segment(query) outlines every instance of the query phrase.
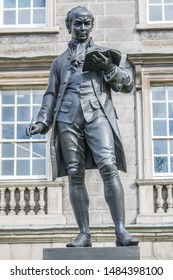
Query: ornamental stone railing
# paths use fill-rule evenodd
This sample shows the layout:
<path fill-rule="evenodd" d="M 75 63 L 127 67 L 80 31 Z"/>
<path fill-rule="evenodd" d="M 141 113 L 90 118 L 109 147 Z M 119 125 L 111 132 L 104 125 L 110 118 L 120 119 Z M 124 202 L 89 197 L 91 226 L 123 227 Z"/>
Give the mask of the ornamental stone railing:
<path fill-rule="evenodd" d="M 47 187 L 43 186 L 33 186 L 29 187 L 21 186 L 15 186 L 11 187 L 1 187 L 0 190 L 0 214 L 1 216 L 6 215 L 42 215 L 46 214 L 47 210 L 46 199 L 47 201 Z"/>
<path fill-rule="evenodd" d="M 138 184 L 139 188 L 139 214 L 137 218 L 137 223 L 172 223 L 173 221 L 173 180 L 167 180 L 162 179 L 160 180 L 137 180 L 136 183 Z"/>
<path fill-rule="evenodd" d="M 11 225 L 12 224 L 41 224 L 48 223 L 48 218 L 50 223 L 56 224 L 65 223 L 65 218 L 62 213 L 62 188 L 64 185 L 63 181 L 53 182 L 43 181 L 41 182 L 19 182 L 13 183 L 1 182 L 0 185 L 0 225 L 7 224 Z"/>

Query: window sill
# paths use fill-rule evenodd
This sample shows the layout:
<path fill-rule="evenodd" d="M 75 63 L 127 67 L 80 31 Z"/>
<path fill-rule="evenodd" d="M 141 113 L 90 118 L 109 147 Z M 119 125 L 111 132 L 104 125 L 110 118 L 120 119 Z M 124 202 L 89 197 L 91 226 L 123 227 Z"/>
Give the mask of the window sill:
<path fill-rule="evenodd" d="M 137 24 L 136 26 L 136 30 L 140 31 L 151 30 L 173 30 L 173 26 L 172 22 L 171 24 L 166 24 L 162 23 L 164 24 Z"/>
<path fill-rule="evenodd" d="M 54 34 L 59 33 L 59 26 L 55 26 L 57 27 L 50 27 L 34 28 L 36 27 L 30 28 L 0 28 L 0 34 L 3 35 L 9 35 L 20 34 L 18 35 L 23 34 Z"/>

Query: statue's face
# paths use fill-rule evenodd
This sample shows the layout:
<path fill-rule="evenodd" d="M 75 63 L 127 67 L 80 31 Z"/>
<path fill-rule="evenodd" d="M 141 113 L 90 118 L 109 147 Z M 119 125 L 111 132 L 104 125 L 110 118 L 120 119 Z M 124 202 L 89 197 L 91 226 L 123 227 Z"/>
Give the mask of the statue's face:
<path fill-rule="evenodd" d="M 82 42 L 86 41 L 89 37 L 92 30 L 93 24 L 93 20 L 90 14 L 88 14 L 85 12 L 83 13 L 75 14 L 71 21 L 70 29 L 69 31 L 73 39 L 80 41 L 78 42 Z"/>

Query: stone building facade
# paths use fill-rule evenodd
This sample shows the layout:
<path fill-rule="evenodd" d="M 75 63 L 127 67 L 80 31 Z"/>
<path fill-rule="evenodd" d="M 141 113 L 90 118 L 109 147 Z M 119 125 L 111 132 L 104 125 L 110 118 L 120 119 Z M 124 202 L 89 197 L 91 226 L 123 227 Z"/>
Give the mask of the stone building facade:
<path fill-rule="evenodd" d="M 70 9 L 78 5 L 84 6 L 91 10 L 95 16 L 94 28 L 92 36 L 96 44 L 120 50 L 122 54 L 122 60 L 128 69 L 133 72 L 135 83 L 135 89 L 131 94 L 112 93 L 114 104 L 118 113 L 120 129 L 126 154 L 128 170 L 127 174 L 120 172 L 125 192 L 126 214 L 126 226 L 134 237 L 139 239 L 141 259 L 173 259 L 173 83 L 173 13 L 169 12 L 173 10 L 173 1 L 165 4 L 161 1 L 133 0 L 91 0 L 85 1 L 59 0 L 49 0 L 45 6 L 46 1 L 36 1 L 31 10 L 32 1 L 26 1 L 26 7 L 20 6 L 18 1 L 6 1 L 0 0 L 0 42 L 1 46 L 0 57 L 0 101 L 1 105 L 0 130 L 0 259 L 42 259 L 43 248 L 56 247 L 63 247 L 78 232 L 69 200 L 67 178 L 60 178 L 54 182 L 50 182 L 51 166 L 46 160 L 49 156 L 49 135 L 45 138 L 38 138 L 26 139 L 23 132 L 33 115 L 35 117 L 48 80 L 49 71 L 52 60 L 66 49 L 70 37 L 66 29 L 64 21 L 67 13 Z M 102 181 L 97 170 L 86 171 L 86 182 L 90 198 L 90 221 L 93 246 L 114 246 L 115 242 L 114 229 L 108 208 L 104 199 Z M 37 17 L 37 12 L 43 16 Z"/>

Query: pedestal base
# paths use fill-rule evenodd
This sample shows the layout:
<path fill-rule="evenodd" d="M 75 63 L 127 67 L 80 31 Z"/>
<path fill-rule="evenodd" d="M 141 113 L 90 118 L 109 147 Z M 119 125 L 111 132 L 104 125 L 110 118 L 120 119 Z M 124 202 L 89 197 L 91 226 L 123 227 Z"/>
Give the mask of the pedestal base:
<path fill-rule="evenodd" d="M 99 248 L 101 247 L 89 248 L 53 248 L 43 249 L 43 259 L 46 260 L 139 260 L 140 258 L 140 254 L 139 247 L 134 246 L 131 246 L 127 247 L 105 247 Z"/>

